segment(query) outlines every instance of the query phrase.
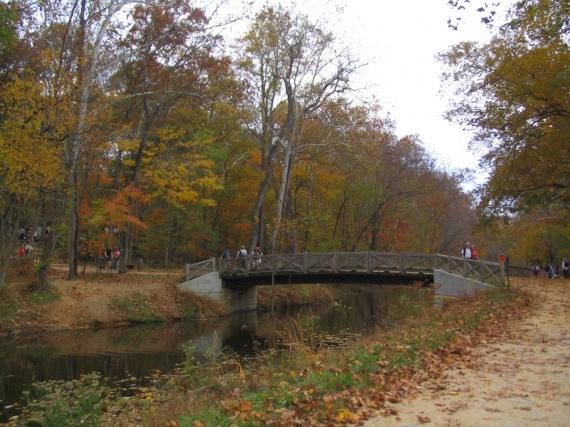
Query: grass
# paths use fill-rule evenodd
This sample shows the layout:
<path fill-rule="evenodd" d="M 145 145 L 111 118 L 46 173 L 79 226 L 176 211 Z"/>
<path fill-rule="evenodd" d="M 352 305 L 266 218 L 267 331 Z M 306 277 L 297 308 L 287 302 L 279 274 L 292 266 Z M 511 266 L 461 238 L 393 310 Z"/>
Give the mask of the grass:
<path fill-rule="evenodd" d="M 41 425 L 45 427 L 78 426 L 98 426 L 100 418 L 107 404 L 109 399 L 113 399 L 113 390 L 107 387 L 105 379 L 94 373 L 73 381 L 66 382 L 62 381 L 52 381 L 34 384 L 32 391 L 25 394 L 28 404 L 21 417 L 27 420 L 26 425 Z"/>
<path fill-rule="evenodd" d="M 21 303 L 15 295 L 9 292 L 4 288 L 0 294 L 0 319 L 11 315 L 17 311 L 21 307 Z"/>
<path fill-rule="evenodd" d="M 142 294 L 137 293 L 127 298 L 116 298 L 111 301 L 111 306 L 122 310 L 125 314 L 128 320 L 136 323 L 157 322 L 166 321 L 163 316 L 154 314 L 149 303 Z"/>
<path fill-rule="evenodd" d="M 61 294 L 50 289 L 44 291 L 34 291 L 29 294 L 28 298 L 32 303 L 40 305 L 44 305 L 61 299 Z"/>

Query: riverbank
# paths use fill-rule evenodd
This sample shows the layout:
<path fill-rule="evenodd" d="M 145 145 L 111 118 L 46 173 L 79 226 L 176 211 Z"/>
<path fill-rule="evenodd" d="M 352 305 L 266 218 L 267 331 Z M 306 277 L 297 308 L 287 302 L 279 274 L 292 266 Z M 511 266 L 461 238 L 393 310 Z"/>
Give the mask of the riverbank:
<path fill-rule="evenodd" d="M 259 359 L 254 371 L 246 372 L 237 361 L 227 360 L 197 367 L 189 363 L 180 374 L 156 379 L 156 387 L 146 389 L 125 401 L 119 399 L 108 407 L 97 425 L 130 426 L 162 425 L 183 426 L 225 425 L 225 421 L 240 425 L 325 425 L 417 426 L 429 423 L 435 426 L 452 426 L 511 425 L 519 427 L 529 425 L 566 426 L 570 404 L 568 389 L 568 351 L 569 283 L 562 280 L 526 279 L 510 279 L 514 293 L 499 293 L 457 301 L 448 305 L 433 317 L 425 317 L 412 302 L 404 299 L 392 310 L 395 329 L 348 348 L 322 352 L 305 347 L 302 342 L 288 342 L 281 353 Z M 107 309 L 97 312 L 93 307 L 108 304 L 110 313 L 117 310 L 116 298 L 161 307 L 166 312 L 183 313 L 187 307 L 173 305 L 181 296 L 165 289 L 179 282 L 177 275 L 143 279 L 132 274 L 115 275 L 85 282 L 66 281 L 63 276 L 52 283 L 61 294 L 56 304 L 67 298 L 78 301 L 68 306 L 69 314 L 59 318 L 59 328 L 72 318 L 82 318 L 85 325 L 92 325 L 93 316 L 102 320 Z M 48 312 L 39 313 L 22 306 L 14 317 L 47 325 L 58 317 L 53 301 L 45 304 Z M 113 319 L 125 319 L 125 314 L 107 313 Z M 19 294 L 13 284 L 2 292 Z M 28 300 L 31 296 L 22 283 L 22 296 Z M 159 301 L 157 292 L 169 296 Z"/>
<path fill-rule="evenodd" d="M 228 311 L 221 305 L 177 289 L 176 285 L 183 280 L 183 273 L 179 271 L 131 271 L 125 274 L 89 271 L 72 280 L 67 279 L 66 265 L 56 265 L 50 269 L 48 292 L 43 293 L 34 291 L 34 275 L 29 275 L 13 280 L 3 286 L 0 307 L 0 315 L 2 319 L 2 335 L 16 337 L 39 331 L 69 329 L 83 329 L 97 327 L 111 327 L 149 321 L 173 321 L 188 318 L 204 319 L 224 317 Z"/>
<path fill-rule="evenodd" d="M 3 286 L 0 301 L 0 337 L 23 339 L 45 331 L 116 327 L 129 324 L 159 321 L 164 322 L 220 319 L 229 315 L 227 307 L 221 303 L 178 289 L 177 285 L 184 281 L 183 272 L 178 270 L 160 270 L 130 271 L 124 274 L 104 272 L 97 272 L 92 268 L 71 281 L 67 279 L 67 265 L 54 265 L 50 270 L 48 293 L 35 292 L 33 288 L 35 278 L 33 274 L 23 274 Z M 288 307 L 333 301 L 334 295 L 329 286 L 314 286 L 303 288 L 296 286 L 276 286 L 270 290 L 261 288 L 258 293 L 259 306 L 261 311 L 270 311 L 273 306 L 277 310 Z"/>

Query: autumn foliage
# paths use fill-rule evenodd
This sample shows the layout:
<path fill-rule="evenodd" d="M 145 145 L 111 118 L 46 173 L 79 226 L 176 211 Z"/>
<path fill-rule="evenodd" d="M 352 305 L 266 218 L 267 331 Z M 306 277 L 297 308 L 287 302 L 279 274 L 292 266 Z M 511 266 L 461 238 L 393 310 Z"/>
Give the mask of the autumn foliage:
<path fill-rule="evenodd" d="M 77 275 L 79 262 L 94 261 L 107 246 L 122 249 L 120 271 L 140 257 L 149 265 L 171 266 L 219 255 L 227 245 L 234 251 L 243 244 L 250 249 L 259 242 L 265 252 L 324 251 L 397 251 L 457 254 L 464 241 L 478 238 L 479 247 L 492 259 L 505 249 L 484 230 L 474 228 L 477 221 L 473 198 L 462 187 L 469 175 L 443 168 L 423 146 L 420 135 L 401 136 L 380 103 L 354 91 L 350 80 L 363 65 L 328 27 L 281 5 L 259 9 L 241 35 L 221 31 L 215 12 L 198 8 L 185 0 L 145 3 L 115 0 L 34 2 L 19 0 L 2 6 L 3 57 L 0 63 L 0 193 L 4 270 L 14 250 L 19 228 L 40 233 L 42 267 L 58 256 L 69 264 L 69 278 Z M 466 79 L 476 71 L 470 66 L 490 56 L 496 59 L 477 89 L 495 103 L 474 117 L 467 97 L 449 115 L 479 126 L 478 140 L 492 144 L 484 163 L 494 171 L 478 199 L 484 213 L 504 211 L 505 203 L 515 200 L 515 207 L 544 207 L 546 202 L 566 203 L 566 169 L 545 167 L 560 159 L 560 165 L 567 164 L 564 144 L 567 110 L 560 88 L 564 87 L 567 47 L 556 32 L 541 35 L 530 27 L 510 26 L 487 48 L 457 47 L 444 57 L 450 68 L 460 67 L 454 76 Z M 518 12 L 522 20 L 537 17 L 553 27 L 548 1 Z M 505 117 L 503 94 L 522 104 Z M 518 36 L 522 31 L 543 47 L 528 48 Z M 46 269 L 39 268 L 40 288 L 47 285 Z M 519 53 L 512 59 L 505 54 L 515 49 Z M 519 80 L 530 73 L 532 80 Z"/>

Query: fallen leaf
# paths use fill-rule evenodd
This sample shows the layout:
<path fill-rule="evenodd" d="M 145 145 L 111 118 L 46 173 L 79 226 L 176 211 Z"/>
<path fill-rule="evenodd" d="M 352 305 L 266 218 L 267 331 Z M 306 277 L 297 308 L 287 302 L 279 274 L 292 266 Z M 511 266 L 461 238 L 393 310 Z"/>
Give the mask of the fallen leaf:
<path fill-rule="evenodd" d="M 423 424 L 423 423 L 427 423 L 431 422 L 431 420 L 428 416 L 418 415 L 417 414 L 418 421 Z"/>

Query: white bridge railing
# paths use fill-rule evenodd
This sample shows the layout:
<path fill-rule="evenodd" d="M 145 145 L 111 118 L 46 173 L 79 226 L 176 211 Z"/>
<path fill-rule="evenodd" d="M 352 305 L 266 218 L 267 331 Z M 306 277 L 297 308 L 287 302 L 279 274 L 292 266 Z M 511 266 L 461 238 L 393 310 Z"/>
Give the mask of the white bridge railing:
<path fill-rule="evenodd" d="M 438 269 L 485 283 L 500 286 L 504 286 L 506 269 L 504 264 L 480 260 L 473 260 L 437 254 L 362 252 L 311 253 L 305 253 L 265 255 L 258 257 L 251 255 L 241 258 L 222 259 L 214 258 L 194 264 L 186 264 L 186 282 L 211 272 L 218 271 L 223 279 L 238 276 L 274 275 L 285 274 L 346 274 L 350 273 L 357 274 L 432 274 L 434 269 Z M 512 275 L 523 275 L 528 276 L 532 275 L 530 267 L 508 266 L 508 272 Z"/>

